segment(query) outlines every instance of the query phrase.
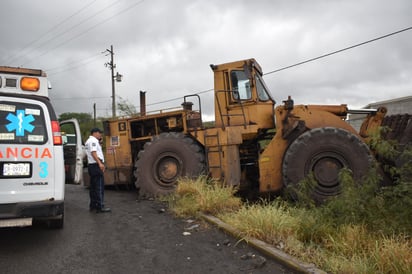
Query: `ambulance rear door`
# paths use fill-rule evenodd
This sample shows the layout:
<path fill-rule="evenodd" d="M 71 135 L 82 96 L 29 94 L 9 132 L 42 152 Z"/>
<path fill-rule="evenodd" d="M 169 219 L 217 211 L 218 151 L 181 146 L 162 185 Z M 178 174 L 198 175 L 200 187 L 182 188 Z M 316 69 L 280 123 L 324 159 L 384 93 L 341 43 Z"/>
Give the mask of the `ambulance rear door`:
<path fill-rule="evenodd" d="M 60 126 L 62 134 L 65 167 L 66 183 L 79 184 L 84 185 L 83 178 L 83 172 L 84 162 L 86 154 L 84 145 L 82 141 L 82 137 L 80 127 L 77 119 L 71 119 L 60 122 Z"/>

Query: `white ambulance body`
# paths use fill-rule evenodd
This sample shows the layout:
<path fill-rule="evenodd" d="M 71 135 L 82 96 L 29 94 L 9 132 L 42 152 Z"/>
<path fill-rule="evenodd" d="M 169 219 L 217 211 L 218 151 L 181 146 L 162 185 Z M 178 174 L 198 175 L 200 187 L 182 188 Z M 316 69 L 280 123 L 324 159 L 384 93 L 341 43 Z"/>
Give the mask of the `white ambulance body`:
<path fill-rule="evenodd" d="M 48 98 L 48 81 L 44 72 L 40 70 L 6 67 L 0 67 L 0 227 L 31 225 L 33 220 L 46 220 L 50 227 L 62 228 L 64 221 L 64 199 L 65 177 L 62 140 L 59 123 L 53 108 Z"/>

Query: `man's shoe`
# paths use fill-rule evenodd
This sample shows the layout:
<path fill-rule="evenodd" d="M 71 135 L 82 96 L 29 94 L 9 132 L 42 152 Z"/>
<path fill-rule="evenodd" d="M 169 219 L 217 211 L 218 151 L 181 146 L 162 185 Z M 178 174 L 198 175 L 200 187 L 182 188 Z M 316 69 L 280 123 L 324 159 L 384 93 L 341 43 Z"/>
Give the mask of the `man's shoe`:
<path fill-rule="evenodd" d="M 104 208 L 98 209 L 97 208 L 96 213 L 104 213 L 111 212 L 111 208 L 105 207 Z"/>

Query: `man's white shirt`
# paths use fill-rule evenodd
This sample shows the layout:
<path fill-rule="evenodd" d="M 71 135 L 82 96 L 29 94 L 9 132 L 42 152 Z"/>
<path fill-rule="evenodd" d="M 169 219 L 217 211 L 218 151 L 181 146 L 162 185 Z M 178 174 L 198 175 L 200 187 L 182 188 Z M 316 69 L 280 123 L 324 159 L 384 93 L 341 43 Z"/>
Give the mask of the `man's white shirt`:
<path fill-rule="evenodd" d="M 104 162 L 104 157 L 102 149 L 98 139 L 97 138 L 93 136 L 89 136 L 89 137 L 85 144 L 86 151 L 87 155 L 88 163 L 91 164 L 96 163 L 96 162 L 92 156 L 92 152 L 96 150 L 97 156 L 100 159 Z"/>

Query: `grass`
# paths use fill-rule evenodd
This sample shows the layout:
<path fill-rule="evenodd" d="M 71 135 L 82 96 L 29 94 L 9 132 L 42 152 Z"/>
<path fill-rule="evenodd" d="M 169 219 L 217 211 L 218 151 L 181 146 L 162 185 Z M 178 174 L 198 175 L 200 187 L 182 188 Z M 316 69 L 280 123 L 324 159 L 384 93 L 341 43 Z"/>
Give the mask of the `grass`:
<path fill-rule="evenodd" d="M 176 215 L 180 217 L 191 216 L 197 217 L 200 212 L 213 215 L 217 215 L 223 212 L 231 212 L 240 208 L 242 204 L 240 198 L 234 196 L 236 189 L 229 187 L 222 187 L 216 182 L 207 180 L 206 177 L 200 177 L 195 180 L 184 178 L 180 179 L 176 191 L 173 196 L 165 197 Z"/>
<path fill-rule="evenodd" d="M 360 182 L 354 182 L 350 170 L 342 169 L 339 176 L 342 186 L 342 193 L 320 205 L 316 204 L 311 198 L 310 192 L 315 182 L 311 176 L 302 181 L 291 193 L 293 198 L 299 198 L 297 203 L 281 197 L 274 200 L 262 200 L 254 203 L 244 202 L 233 194 L 237 191 L 232 187 L 224 187 L 218 182 L 201 177 L 194 181 L 185 179 L 180 180 L 176 192 L 168 200 L 171 210 L 179 217 L 196 217 L 202 213 L 215 215 L 241 232 L 244 237 L 253 237 L 264 241 L 304 261 L 314 263 L 320 268 L 331 273 L 412 273 L 412 147 L 407 148 L 401 154 L 390 145 L 380 142 L 372 143 L 372 148 L 390 164 L 388 168 L 393 184 L 382 186 L 380 176 L 376 169 L 371 169 L 369 174 Z M 400 161 L 402 166 L 392 164 Z"/>
<path fill-rule="evenodd" d="M 394 186 L 379 188 L 376 171 L 372 170 L 370 175 L 360 185 L 353 182 L 349 171 L 343 170 L 340 177 L 344 187 L 341 195 L 319 206 L 303 198 L 300 203 L 292 203 L 279 197 L 275 200 L 262 200 L 256 203 L 242 202 L 239 197 L 233 196 L 237 189 L 222 186 L 217 182 L 201 177 L 194 181 L 186 179 L 181 180 L 174 195 L 168 197 L 170 208 L 178 217 L 198 217 L 200 213 L 212 214 L 241 231 L 242 235 L 259 239 L 271 244 L 289 254 L 297 257 L 304 261 L 313 263 L 323 270 L 333 273 L 412 273 L 412 187 L 410 172 L 403 173 Z M 304 197 L 304 192 L 299 194 L 300 198 Z M 310 178 L 305 181 L 311 185 Z"/>

